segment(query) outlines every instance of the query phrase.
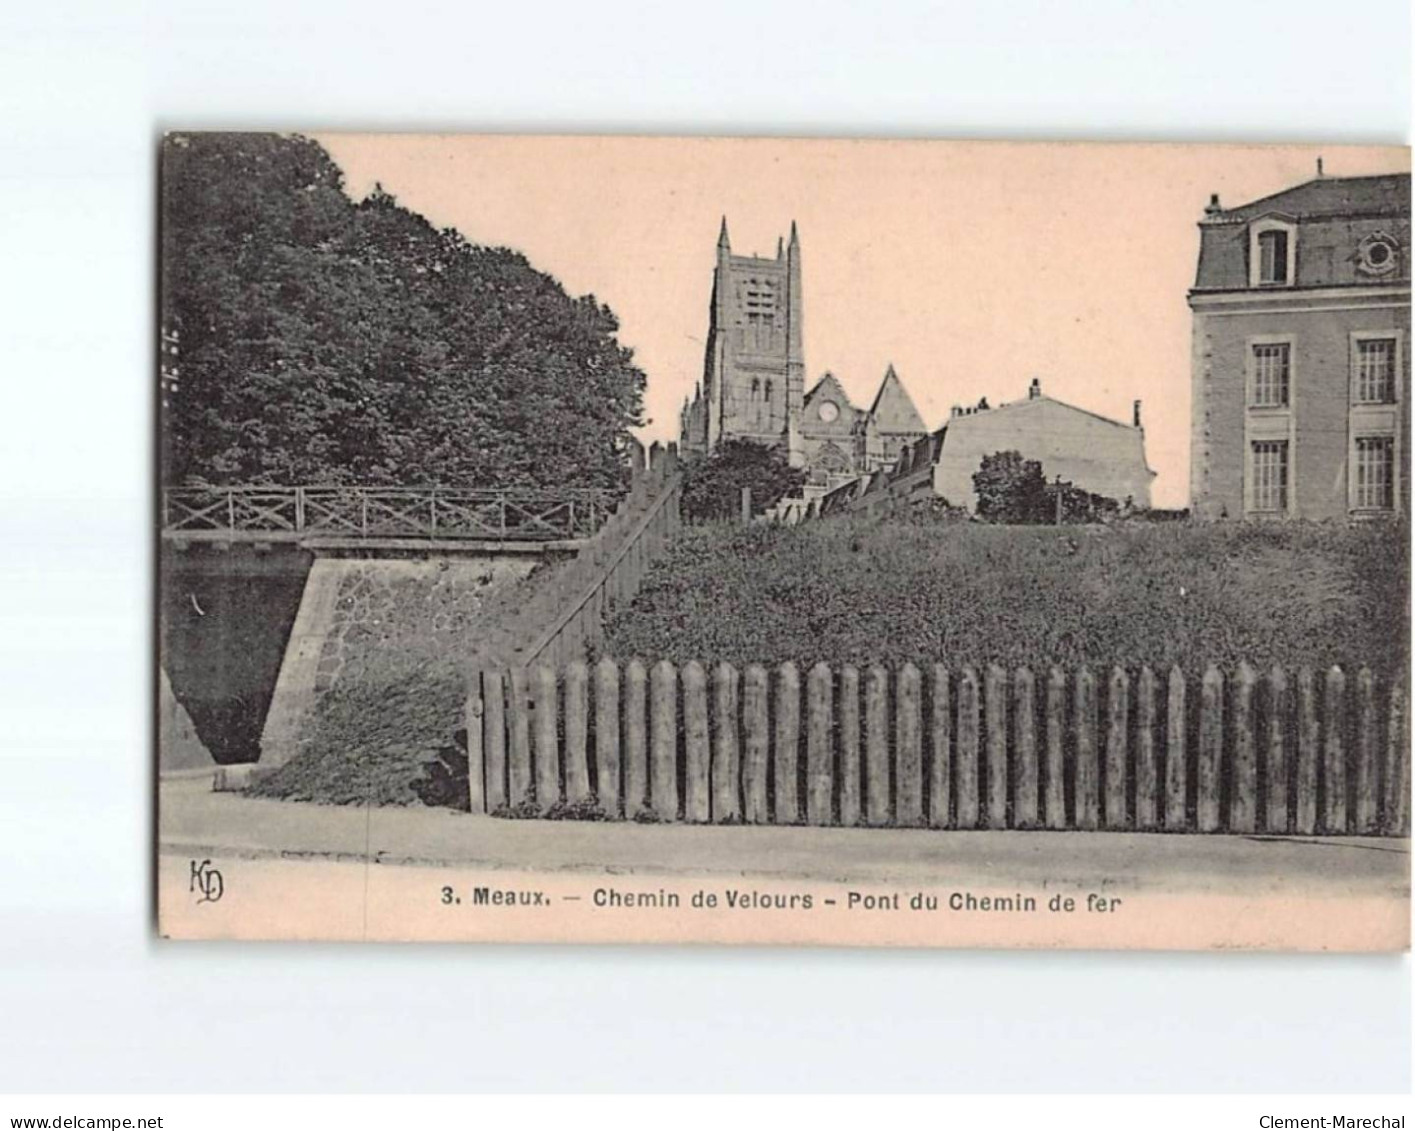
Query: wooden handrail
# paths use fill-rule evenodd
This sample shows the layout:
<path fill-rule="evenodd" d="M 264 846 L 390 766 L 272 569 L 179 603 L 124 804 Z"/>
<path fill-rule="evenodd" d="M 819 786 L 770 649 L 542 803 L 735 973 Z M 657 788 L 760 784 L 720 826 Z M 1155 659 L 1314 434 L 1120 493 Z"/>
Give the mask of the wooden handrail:
<path fill-rule="evenodd" d="M 583 588 L 581 592 L 524 651 L 524 657 L 517 662 L 522 666 L 531 665 L 575 616 L 579 614 L 602 588 L 609 577 L 636 545 L 653 520 L 671 500 L 676 505 L 681 484 L 681 473 L 676 470 L 666 478 L 658 495 L 604 564 L 597 569 L 595 578 Z"/>
<path fill-rule="evenodd" d="M 272 534 L 285 537 L 334 531 L 342 535 L 371 538 L 382 537 L 390 527 L 401 537 L 500 539 L 573 539 L 594 534 L 606 513 L 604 491 L 591 488 L 524 488 L 396 487 L 372 485 L 308 485 L 292 486 L 237 485 L 165 487 L 162 496 L 162 533 L 176 538 L 218 534 L 259 539 Z M 508 521 L 508 509 L 520 514 Z"/>

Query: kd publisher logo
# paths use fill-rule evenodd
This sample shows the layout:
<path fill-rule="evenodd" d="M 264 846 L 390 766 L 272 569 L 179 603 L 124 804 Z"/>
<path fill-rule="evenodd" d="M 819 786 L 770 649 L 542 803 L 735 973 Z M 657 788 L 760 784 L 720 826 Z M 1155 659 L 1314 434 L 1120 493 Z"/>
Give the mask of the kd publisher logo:
<path fill-rule="evenodd" d="M 189 892 L 195 894 L 199 893 L 198 904 L 219 901 L 224 893 L 224 882 L 220 871 L 212 867 L 209 858 L 198 863 L 194 860 L 190 862 L 190 873 Z"/>

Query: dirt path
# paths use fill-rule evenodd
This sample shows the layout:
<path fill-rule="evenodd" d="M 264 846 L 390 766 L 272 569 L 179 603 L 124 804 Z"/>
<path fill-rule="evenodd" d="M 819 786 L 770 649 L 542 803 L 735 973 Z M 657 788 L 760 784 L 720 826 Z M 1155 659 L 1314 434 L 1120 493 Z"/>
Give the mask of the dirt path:
<path fill-rule="evenodd" d="M 159 849 L 166 855 L 220 854 L 253 859 L 281 857 L 572 873 L 745 876 L 864 883 L 1122 885 L 1133 890 L 1180 892 L 1235 890 L 1264 895 L 1406 895 L 1409 887 L 1410 841 L 1366 838 L 1291 838 L 1104 833 L 691 826 L 587 822 L 508 821 L 430 809 L 332 807 L 246 798 L 239 794 L 211 792 L 206 778 L 164 779 L 160 793 Z"/>

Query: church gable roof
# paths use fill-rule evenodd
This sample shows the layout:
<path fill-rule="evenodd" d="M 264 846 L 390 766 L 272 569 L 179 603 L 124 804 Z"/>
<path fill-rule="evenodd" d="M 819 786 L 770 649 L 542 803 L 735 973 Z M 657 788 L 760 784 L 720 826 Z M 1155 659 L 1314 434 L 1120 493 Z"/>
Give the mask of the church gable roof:
<path fill-rule="evenodd" d="M 855 410 L 835 375 L 828 370 L 804 397 L 804 406 L 810 406 L 818 400 L 830 400 L 837 404 L 843 412 Z"/>
<path fill-rule="evenodd" d="M 891 364 L 887 369 L 879 389 L 869 410 L 869 414 L 881 433 L 890 434 L 907 433 L 924 433 L 926 429 L 916 407 Z"/>

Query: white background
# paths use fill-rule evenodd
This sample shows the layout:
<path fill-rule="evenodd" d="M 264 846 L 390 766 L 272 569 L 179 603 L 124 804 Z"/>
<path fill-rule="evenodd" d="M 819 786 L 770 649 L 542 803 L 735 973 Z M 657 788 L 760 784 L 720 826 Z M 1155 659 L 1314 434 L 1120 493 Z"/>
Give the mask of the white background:
<path fill-rule="evenodd" d="M 149 907 L 151 612 L 148 488 L 151 434 L 154 173 L 158 131 L 175 126 L 906 135 L 1132 139 L 1409 142 L 1409 17 L 1406 3 L 1063 3 L 1026 0 L 971 5 L 698 3 L 471 4 L 262 2 L 111 5 L 30 1 L 0 11 L 0 1091 L 402 1090 L 655 1088 L 1376 1091 L 1409 1087 L 1411 965 L 1406 957 L 1040 954 L 665 949 L 161 945 L 152 938 Z"/>

